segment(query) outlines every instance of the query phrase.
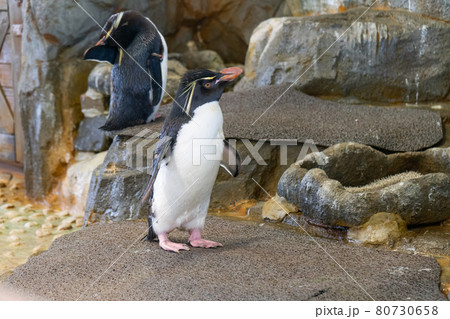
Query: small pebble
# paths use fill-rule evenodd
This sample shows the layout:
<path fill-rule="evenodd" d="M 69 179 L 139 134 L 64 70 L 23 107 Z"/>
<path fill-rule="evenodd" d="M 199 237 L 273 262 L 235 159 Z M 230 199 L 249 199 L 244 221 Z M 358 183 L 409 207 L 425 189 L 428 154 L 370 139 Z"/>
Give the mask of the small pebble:
<path fill-rule="evenodd" d="M 45 220 L 49 222 L 54 221 L 60 219 L 56 216 L 52 215 L 51 216 L 47 216 Z"/>
<path fill-rule="evenodd" d="M 53 214 L 54 212 L 53 210 L 46 208 L 42 210 L 42 213 L 46 216 L 50 215 L 48 214 Z"/>
<path fill-rule="evenodd" d="M 76 218 L 74 217 L 67 217 L 69 218 L 65 218 L 64 221 L 63 219 L 61 223 L 64 224 L 72 224 L 76 222 Z"/>
<path fill-rule="evenodd" d="M 14 209 L 15 207 L 16 206 L 10 203 L 6 203 L 8 204 L 5 204 L 1 206 L 0 207 L 2 209 Z"/>
<path fill-rule="evenodd" d="M 31 228 L 39 226 L 40 225 L 36 222 L 32 221 L 33 222 L 29 222 L 25 223 L 24 227 L 27 228 Z"/>
<path fill-rule="evenodd" d="M 20 216 L 16 217 L 12 219 L 11 220 L 12 223 L 16 223 L 28 221 L 28 218 L 27 218 L 23 216 Z"/>
<path fill-rule="evenodd" d="M 8 245 L 11 247 L 15 247 L 20 246 L 23 244 L 19 241 L 15 242 L 13 242 Z"/>
<path fill-rule="evenodd" d="M 19 190 L 20 188 L 19 184 L 13 183 L 10 187 L 9 189 L 12 190 Z"/>
<path fill-rule="evenodd" d="M 37 229 L 35 235 L 36 233 L 36 237 L 41 238 L 41 237 L 45 237 L 51 235 L 51 232 L 49 230 L 43 229 Z"/>
<path fill-rule="evenodd" d="M 19 209 L 20 212 L 23 213 L 30 213 L 28 212 L 32 211 L 32 205 L 28 204 L 24 206 Z"/>
<path fill-rule="evenodd" d="M 77 218 L 75 224 L 76 227 L 82 227 L 84 223 L 84 222 L 83 218 Z"/>
<path fill-rule="evenodd" d="M 4 253 L 3 256 L 9 258 L 11 258 L 15 256 L 14 252 L 12 251 L 8 251 Z"/>
<path fill-rule="evenodd" d="M 43 250 L 44 250 L 42 246 L 40 245 L 35 247 L 34 247 L 32 251 L 33 254 L 35 254 Z"/>
<path fill-rule="evenodd" d="M 7 228 L 5 224 L 3 223 L 1 224 L 0 225 L 0 229 L 6 229 Z"/>
<path fill-rule="evenodd" d="M 40 212 L 37 212 L 32 214 L 28 217 L 31 219 L 38 219 L 44 217 L 44 214 Z"/>
<path fill-rule="evenodd" d="M 13 242 L 20 241 L 20 237 L 19 237 L 15 235 L 10 235 L 12 236 L 8 236 L 6 240 L 9 242 Z"/>
<path fill-rule="evenodd" d="M 44 223 L 41 227 L 43 229 L 50 230 L 54 228 L 52 227 L 54 227 L 52 223 L 48 222 Z"/>
<path fill-rule="evenodd" d="M 15 235 L 22 234 L 26 232 L 24 229 L 14 229 L 10 231 L 9 234 L 10 235 Z"/>
<path fill-rule="evenodd" d="M 68 216 L 71 214 L 67 211 L 60 211 L 56 213 L 56 215 L 62 217 Z"/>
<path fill-rule="evenodd" d="M 58 231 L 63 231 L 72 229 L 72 225 L 70 224 L 64 223 L 60 225 L 57 228 Z"/>
<path fill-rule="evenodd" d="M 52 240 L 54 241 L 55 240 L 63 235 L 64 234 L 58 234 L 54 236 Z"/>
<path fill-rule="evenodd" d="M 5 217 L 11 219 L 9 218 L 13 218 L 16 217 L 20 215 L 19 212 L 15 211 L 8 211 L 4 213 L 4 215 Z"/>

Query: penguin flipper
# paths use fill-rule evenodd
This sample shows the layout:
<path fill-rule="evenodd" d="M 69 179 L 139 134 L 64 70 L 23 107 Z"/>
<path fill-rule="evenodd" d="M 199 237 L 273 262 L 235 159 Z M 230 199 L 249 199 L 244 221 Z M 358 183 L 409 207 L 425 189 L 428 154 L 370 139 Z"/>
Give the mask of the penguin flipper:
<path fill-rule="evenodd" d="M 153 187 L 160 168 L 161 167 L 162 159 L 169 157 L 171 151 L 172 145 L 172 138 L 166 135 L 161 137 L 156 148 L 155 153 L 153 159 L 152 168 L 152 172 L 150 180 L 148 184 L 142 200 L 142 205 L 153 197 Z"/>
<path fill-rule="evenodd" d="M 228 141 L 224 140 L 224 147 L 222 156 L 222 160 L 220 165 L 233 177 L 236 177 L 239 173 L 241 166 L 241 159 L 238 152 L 237 152 L 235 148 L 230 145 Z"/>
<path fill-rule="evenodd" d="M 148 60 L 148 70 L 151 76 L 151 94 L 150 103 L 153 107 L 159 104 L 162 94 L 162 77 L 161 60 L 161 56 L 158 54 L 151 54 Z"/>
<path fill-rule="evenodd" d="M 88 49 L 84 54 L 84 60 L 96 61 L 101 62 L 109 62 L 110 64 L 114 64 L 116 57 L 117 53 L 117 49 L 113 47 L 101 45 L 97 46 L 95 46 Z"/>

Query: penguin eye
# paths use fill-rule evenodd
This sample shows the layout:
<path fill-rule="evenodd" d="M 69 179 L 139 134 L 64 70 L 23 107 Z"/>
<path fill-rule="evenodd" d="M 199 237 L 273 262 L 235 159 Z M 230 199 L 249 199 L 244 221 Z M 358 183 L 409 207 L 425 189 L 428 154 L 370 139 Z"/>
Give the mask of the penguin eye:
<path fill-rule="evenodd" d="M 208 82 L 204 84 L 204 87 L 209 89 L 211 87 L 211 83 L 209 82 Z"/>

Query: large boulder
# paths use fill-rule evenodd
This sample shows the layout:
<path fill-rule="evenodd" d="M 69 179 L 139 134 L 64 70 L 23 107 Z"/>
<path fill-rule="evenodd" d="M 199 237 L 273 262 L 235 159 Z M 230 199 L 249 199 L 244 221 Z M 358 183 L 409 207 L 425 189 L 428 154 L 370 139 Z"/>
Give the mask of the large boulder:
<path fill-rule="evenodd" d="M 240 90 L 273 84 L 293 83 L 304 92 L 313 95 L 334 95 L 346 96 L 350 95 L 367 100 L 394 102 L 400 101 L 415 102 L 441 99 L 447 96 L 450 86 L 450 57 L 447 53 L 450 40 L 450 27 L 448 23 L 424 17 L 418 14 L 392 10 L 370 10 L 365 13 L 364 7 L 337 14 L 308 17 L 273 18 L 263 22 L 253 32 L 246 58 L 245 78 L 235 87 Z"/>
<path fill-rule="evenodd" d="M 370 147 L 355 143 L 342 143 L 331 147 L 322 152 L 312 153 L 290 167 L 283 175 L 278 184 L 278 194 L 298 206 L 304 215 L 319 224 L 348 227 L 361 225 L 369 220 L 372 215 L 381 212 L 397 214 L 409 225 L 436 223 L 450 218 L 450 148 L 435 148 L 420 152 L 409 152 L 386 155 Z"/>

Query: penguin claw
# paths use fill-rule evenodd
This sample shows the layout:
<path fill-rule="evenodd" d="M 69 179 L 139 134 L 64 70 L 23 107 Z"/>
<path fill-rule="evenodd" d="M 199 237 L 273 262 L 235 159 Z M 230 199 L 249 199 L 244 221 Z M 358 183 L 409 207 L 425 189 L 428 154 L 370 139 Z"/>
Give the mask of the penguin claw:
<path fill-rule="evenodd" d="M 216 242 L 207 240 L 202 238 L 201 235 L 200 229 L 193 229 L 190 231 L 190 235 L 189 242 L 192 247 L 209 248 L 213 248 L 220 247 L 224 246 L 220 243 Z"/>
<path fill-rule="evenodd" d="M 208 248 L 215 248 L 224 246 L 221 243 L 207 240 L 205 239 L 196 239 L 190 241 L 190 245 L 193 247 Z"/>
<path fill-rule="evenodd" d="M 160 242 L 159 245 L 163 250 L 169 251 L 177 253 L 180 253 L 180 250 L 188 250 L 189 252 L 190 248 L 186 245 L 181 243 L 177 243 L 169 241 L 163 241 L 165 242 Z"/>

